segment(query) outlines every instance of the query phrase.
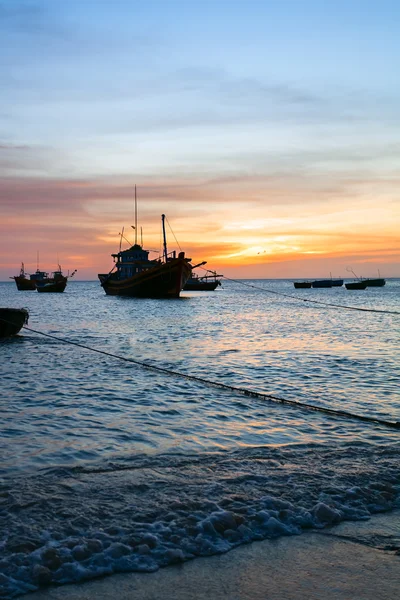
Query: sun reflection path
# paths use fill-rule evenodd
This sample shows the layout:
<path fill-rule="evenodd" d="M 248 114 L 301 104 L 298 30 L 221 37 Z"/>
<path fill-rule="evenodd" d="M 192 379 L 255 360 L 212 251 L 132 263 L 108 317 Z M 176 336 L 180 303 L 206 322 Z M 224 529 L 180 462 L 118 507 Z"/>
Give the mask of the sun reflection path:
<path fill-rule="evenodd" d="M 258 399 L 267 400 L 305 410 L 310 410 L 327 414 L 332 416 L 368 422 L 400 430 L 400 421 L 393 422 L 373 417 L 356 414 L 341 410 L 332 409 L 278 397 L 260 392 L 253 391 L 219 382 L 206 379 L 196 376 L 176 371 L 118 355 L 102 350 L 87 346 L 83 344 L 62 338 L 24 326 L 24 329 L 55 340 L 120 360 L 135 364 L 149 370 L 160 372 L 173 376 L 195 381 L 207 386 L 216 387 Z"/>

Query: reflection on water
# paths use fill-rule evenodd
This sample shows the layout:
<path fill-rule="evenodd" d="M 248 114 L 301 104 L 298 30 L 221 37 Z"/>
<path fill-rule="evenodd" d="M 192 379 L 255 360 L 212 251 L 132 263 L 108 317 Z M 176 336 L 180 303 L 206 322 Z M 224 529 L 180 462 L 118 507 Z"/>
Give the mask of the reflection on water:
<path fill-rule="evenodd" d="M 149 571 L 188 559 L 226 551 L 244 542 L 299 533 L 304 529 L 331 526 L 343 520 L 366 519 L 373 513 L 393 508 L 399 500 L 399 431 L 277 404 L 152 371 L 23 330 L 19 337 L 1 342 L 0 449 L 1 551 L 0 597 L 11 598 L 45 585 L 74 582 L 122 571 Z M 400 421 L 399 316 L 328 309 L 270 295 L 229 282 L 213 293 L 187 292 L 181 300 L 141 300 L 105 296 L 97 282 L 71 282 L 63 295 L 17 292 L 14 283 L 0 284 L 0 306 L 26 306 L 30 312 L 29 327 L 101 350 L 211 380 L 307 403 Z M 302 291 L 302 296 L 400 311 L 400 281 L 389 281 L 386 287 L 349 296 L 344 288 Z M 256 283 L 286 293 L 293 293 L 291 281 L 265 281 Z"/>
<path fill-rule="evenodd" d="M 184 298 L 175 301 L 132 299 L 105 296 L 97 283 L 71 282 L 63 295 L 42 295 L 18 292 L 13 283 L 0 284 L 1 305 L 29 307 L 32 328 L 113 353 L 217 381 L 291 399 L 399 421 L 400 403 L 398 393 L 400 378 L 398 335 L 400 318 L 390 315 L 355 312 L 316 306 L 271 295 L 230 282 L 212 293 L 184 293 Z M 399 434 L 362 423 L 350 422 L 234 394 L 189 381 L 147 371 L 136 366 L 96 354 L 24 331 L 19 337 L 2 343 L 2 438 L 0 445 L 3 472 L 57 464 L 73 464 L 107 459 L 111 455 L 163 452 L 174 450 L 196 452 L 269 444 L 275 445 L 344 440 L 380 440 L 385 444 Z M 303 290 L 301 295 L 336 303 L 347 303 L 398 310 L 400 282 L 392 280 L 383 288 L 350 297 L 343 287 L 324 290 Z M 289 281 L 258 281 L 253 284 L 293 294 Z"/>

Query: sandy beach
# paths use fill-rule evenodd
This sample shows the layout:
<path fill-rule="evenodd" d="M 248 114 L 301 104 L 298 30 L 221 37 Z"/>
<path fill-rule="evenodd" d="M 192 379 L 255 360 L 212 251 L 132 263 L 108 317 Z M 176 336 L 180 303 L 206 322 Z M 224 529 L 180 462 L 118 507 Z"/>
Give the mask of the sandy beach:
<path fill-rule="evenodd" d="M 28 600 L 90 600 L 95 598 L 102 600 L 157 600 L 163 598 L 170 600 L 354 600 L 394 600 L 399 596 L 400 576 L 400 511 L 372 516 L 371 520 L 360 522 L 347 522 L 333 528 L 306 533 L 295 537 L 286 537 L 249 544 L 222 555 L 198 559 L 149 574 L 134 573 L 116 575 L 85 583 L 52 588 L 24 596 Z"/>

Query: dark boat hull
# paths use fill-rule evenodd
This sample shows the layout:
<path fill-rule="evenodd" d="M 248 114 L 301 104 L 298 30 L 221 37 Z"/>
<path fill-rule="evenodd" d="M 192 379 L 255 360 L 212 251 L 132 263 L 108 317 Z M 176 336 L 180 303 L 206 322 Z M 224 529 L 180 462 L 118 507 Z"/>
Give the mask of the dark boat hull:
<path fill-rule="evenodd" d="M 20 331 L 24 324 L 28 322 L 29 313 L 26 309 L 0 308 L 0 338 L 9 337 L 15 335 Z"/>
<path fill-rule="evenodd" d="M 358 282 L 354 282 L 346 283 L 345 285 L 346 289 L 351 290 L 365 290 L 367 286 L 366 282 L 364 281 L 360 281 Z"/>
<path fill-rule="evenodd" d="M 332 285 L 332 287 L 339 287 L 343 286 L 344 281 L 341 279 L 333 279 L 332 281 L 331 279 Z"/>
<path fill-rule="evenodd" d="M 199 282 L 195 280 L 189 279 L 182 289 L 185 291 L 213 291 L 220 285 L 221 285 L 219 281 L 199 281 Z"/>
<path fill-rule="evenodd" d="M 332 286 L 332 280 L 318 280 L 312 282 L 312 287 L 315 288 L 331 288 Z"/>
<path fill-rule="evenodd" d="M 60 293 L 64 292 L 65 289 L 67 284 L 67 280 L 65 277 L 65 280 L 63 280 L 52 282 L 48 282 L 38 283 L 36 287 L 36 288 L 39 293 Z"/>
<path fill-rule="evenodd" d="M 297 289 L 308 289 L 312 287 L 312 283 L 310 282 L 294 282 L 294 287 Z"/>
<path fill-rule="evenodd" d="M 186 258 L 178 258 L 172 259 L 165 263 L 160 263 L 131 277 L 124 279 L 118 279 L 116 274 L 109 275 L 99 274 L 98 276 L 102 286 L 107 295 L 114 295 L 132 297 L 163 298 L 177 298 L 190 276 L 192 271 Z"/>
<path fill-rule="evenodd" d="M 369 279 L 365 280 L 367 285 L 367 287 L 382 287 L 384 286 L 386 282 L 385 279 L 381 278 L 376 278 L 378 279 Z"/>
<path fill-rule="evenodd" d="M 15 276 L 14 279 L 16 284 L 19 291 L 32 291 L 36 289 L 36 287 L 35 282 L 25 277 Z"/>

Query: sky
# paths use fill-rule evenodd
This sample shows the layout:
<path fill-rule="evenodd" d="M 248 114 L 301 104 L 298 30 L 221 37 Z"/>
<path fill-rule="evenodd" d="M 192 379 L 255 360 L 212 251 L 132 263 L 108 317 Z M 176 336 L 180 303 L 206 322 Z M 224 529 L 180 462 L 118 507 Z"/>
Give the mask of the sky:
<path fill-rule="evenodd" d="M 93 279 L 112 268 L 111 253 L 118 251 L 123 226 L 123 248 L 134 242 L 134 186 L 137 185 L 139 238 L 155 259 L 160 249 L 161 213 L 167 214 L 168 250 L 181 248 L 195 263 L 206 259 L 208 267 L 233 278 L 307 278 L 349 275 L 350 268 L 360 276 L 400 277 L 400 74 L 400 2 L 385 0 L 280 0 L 145 0 L 0 0 L 0 281 L 18 273 L 22 260 L 28 273 L 37 269 L 54 270 L 59 261 L 65 271 L 77 269 L 77 280 Z"/>

